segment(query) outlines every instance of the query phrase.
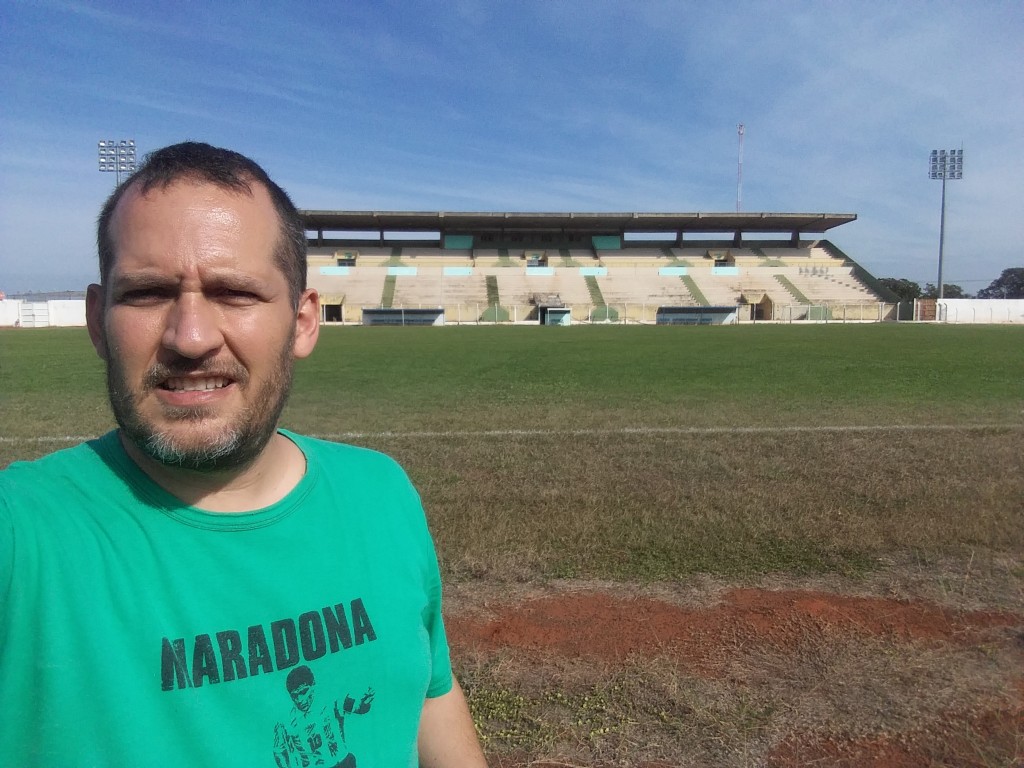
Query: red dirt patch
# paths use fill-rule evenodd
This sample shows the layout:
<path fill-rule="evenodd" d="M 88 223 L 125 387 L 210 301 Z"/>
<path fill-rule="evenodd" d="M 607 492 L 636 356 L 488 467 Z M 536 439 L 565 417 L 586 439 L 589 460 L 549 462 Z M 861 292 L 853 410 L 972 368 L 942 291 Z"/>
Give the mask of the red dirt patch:
<path fill-rule="evenodd" d="M 484 602 L 446 616 L 449 640 L 455 652 L 472 651 L 485 656 L 511 650 L 517 655 L 536 656 L 540 664 L 568 659 L 628 662 L 646 658 L 677 660 L 685 674 L 728 685 L 731 660 L 766 649 L 777 657 L 793 658 L 796 666 L 807 649 L 863 639 L 896 649 L 906 644 L 968 652 L 975 647 L 983 658 L 987 647 L 1011 648 L 1011 653 L 1024 659 L 1024 615 L 1015 612 L 957 610 L 922 601 L 853 596 L 812 590 L 731 589 L 708 605 L 679 604 L 647 596 L 633 596 L 599 588 L 524 599 L 502 598 L 497 605 Z M 805 731 L 798 726 L 765 745 L 756 762 L 769 768 L 793 768 L 810 765 L 927 768 L 938 765 L 988 766 L 1003 765 L 1024 766 L 1024 677 L 1016 670 L 1007 677 L 1008 694 L 951 704 L 957 709 L 935 712 L 903 730 L 881 726 L 873 733 L 846 729 L 843 722 L 828 721 Z M 491 764 L 498 768 L 576 768 L 618 765 L 640 768 L 662 768 L 670 763 L 626 759 L 562 762 L 538 755 L 532 759 L 492 753 Z M 739 757 L 736 765 L 754 764 Z"/>
<path fill-rule="evenodd" d="M 1020 736 L 1024 731 L 1024 708 L 1018 706 L 1012 711 L 993 711 L 964 719 L 950 717 L 930 728 L 886 736 L 875 736 L 858 739 L 816 738 L 798 734 L 791 735 L 775 748 L 765 761 L 766 768 L 793 768 L 797 766 L 826 765 L 835 768 L 852 768 L 869 765 L 879 768 L 918 768 L 922 766 L 955 765 L 965 768 L 982 768 L 1005 763 L 995 755 L 1013 755 L 1013 766 L 1024 765 L 1024 754 L 1021 750 Z"/>
<path fill-rule="evenodd" d="M 690 672 L 715 676 L 730 649 L 769 646 L 786 650 L 804 639 L 856 635 L 882 637 L 902 642 L 920 640 L 961 644 L 973 642 L 986 630 L 1020 625 L 1024 618 L 1016 614 L 987 611 L 954 611 L 925 603 L 847 596 L 811 591 L 769 591 L 739 588 L 725 593 L 721 602 L 706 608 L 687 608 L 648 598 L 621 599 L 602 593 L 576 593 L 496 607 L 493 618 L 451 616 L 446 620 L 452 647 L 491 650 L 506 647 L 570 657 L 594 657 L 617 661 L 631 656 L 669 655 L 685 662 Z"/>

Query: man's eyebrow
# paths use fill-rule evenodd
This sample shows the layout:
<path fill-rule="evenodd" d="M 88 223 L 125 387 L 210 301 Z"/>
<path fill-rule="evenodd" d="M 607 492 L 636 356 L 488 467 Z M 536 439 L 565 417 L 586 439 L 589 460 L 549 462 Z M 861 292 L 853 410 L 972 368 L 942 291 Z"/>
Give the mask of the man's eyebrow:
<path fill-rule="evenodd" d="M 110 281 L 111 290 L 121 293 L 140 289 L 173 287 L 179 285 L 181 281 L 177 276 L 170 276 L 157 272 L 135 272 L 126 274 L 114 276 Z M 267 284 L 265 279 L 249 274 L 230 271 L 209 273 L 202 281 L 204 288 L 211 288 L 215 289 L 226 288 L 257 291 L 265 289 Z"/>
<path fill-rule="evenodd" d="M 267 281 L 258 277 L 250 274 L 231 271 L 222 273 L 213 272 L 203 281 L 204 287 L 219 288 L 226 288 L 238 290 L 246 290 L 254 292 L 264 292 L 267 288 Z"/>
<path fill-rule="evenodd" d="M 110 281 L 112 291 L 120 293 L 147 288 L 162 287 L 169 287 L 179 284 L 177 279 L 156 273 L 136 272 L 117 276 Z"/>

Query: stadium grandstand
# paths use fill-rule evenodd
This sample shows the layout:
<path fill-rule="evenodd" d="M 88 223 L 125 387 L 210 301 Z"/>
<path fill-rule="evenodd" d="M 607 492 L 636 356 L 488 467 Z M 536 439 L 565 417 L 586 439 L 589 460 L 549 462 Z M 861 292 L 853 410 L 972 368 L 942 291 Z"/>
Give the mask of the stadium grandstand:
<path fill-rule="evenodd" d="M 875 322 L 893 320 L 953 323 L 1024 323 L 1024 300 L 920 299 L 902 303 L 861 266 L 822 236 L 833 228 L 856 220 L 856 214 L 804 213 L 534 213 L 368 212 L 301 210 L 309 249 L 308 284 L 320 291 L 323 323 L 355 325 L 390 324 L 421 325 L 516 323 L 550 325 L 593 323 L 693 324 Z M 83 291 L 0 293 L 0 327 L 38 328 L 87 324 Z"/>
<path fill-rule="evenodd" d="M 363 324 L 431 324 L 501 322 L 557 324 L 596 322 L 697 324 L 769 321 L 877 321 L 895 318 L 895 297 L 852 259 L 820 235 L 857 218 L 855 214 L 743 213 L 492 213 L 302 211 L 309 244 L 309 282 L 322 296 L 324 322 Z"/>

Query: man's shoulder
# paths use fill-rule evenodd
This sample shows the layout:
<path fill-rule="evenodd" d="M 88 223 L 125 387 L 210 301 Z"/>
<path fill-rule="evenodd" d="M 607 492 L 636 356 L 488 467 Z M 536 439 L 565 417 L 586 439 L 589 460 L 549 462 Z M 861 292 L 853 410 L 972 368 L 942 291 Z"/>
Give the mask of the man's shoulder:
<path fill-rule="evenodd" d="M 335 442 L 296 433 L 285 430 L 280 431 L 298 445 L 308 457 L 312 457 L 329 468 L 340 466 L 367 472 L 405 474 L 404 470 L 394 458 L 377 450 L 345 443 Z"/>
<path fill-rule="evenodd" d="M 42 508 L 59 509 L 72 506 L 81 499 L 106 498 L 116 488 L 124 485 L 123 469 L 119 465 L 117 457 L 118 438 L 115 431 L 101 437 L 59 450 L 33 460 L 14 462 L 0 472 L 0 509 L 12 513 L 16 510 L 34 512 Z"/>
<path fill-rule="evenodd" d="M 66 480 L 78 477 L 83 482 L 91 482 L 97 480 L 96 471 L 101 467 L 110 467 L 108 462 L 111 452 L 111 443 L 117 440 L 115 432 L 111 432 L 98 438 L 86 441 L 73 446 L 61 449 L 32 460 L 15 461 L 0 471 L 0 487 L 9 489 L 16 487 L 32 487 L 56 477 Z"/>

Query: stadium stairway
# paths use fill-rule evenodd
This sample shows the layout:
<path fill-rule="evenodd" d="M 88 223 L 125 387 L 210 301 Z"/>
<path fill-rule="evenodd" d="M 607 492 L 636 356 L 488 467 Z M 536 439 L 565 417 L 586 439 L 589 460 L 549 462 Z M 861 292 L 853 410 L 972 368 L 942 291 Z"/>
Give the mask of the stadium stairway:
<path fill-rule="evenodd" d="M 393 304 L 397 278 L 393 275 L 388 275 L 385 279 L 384 285 L 381 298 L 381 308 L 392 308 Z"/>
<path fill-rule="evenodd" d="M 777 274 L 776 273 L 775 278 L 783 287 L 798 303 L 808 305 L 813 304 L 785 275 Z"/>
<path fill-rule="evenodd" d="M 487 307 L 482 314 L 480 318 L 481 322 L 501 322 L 508 321 L 510 317 L 508 310 L 500 305 L 500 296 L 498 286 L 497 276 L 489 274 L 486 278 Z"/>
<path fill-rule="evenodd" d="M 619 316 L 618 310 L 609 307 L 606 303 L 599 285 L 595 276 L 586 276 L 585 280 L 590 296 L 593 307 L 591 314 L 591 319 L 595 321 L 616 321 Z"/>
<path fill-rule="evenodd" d="M 688 275 L 684 275 L 679 277 L 686 287 L 694 302 L 702 306 L 710 306 L 710 303 L 703 293 L 697 285 L 693 278 Z"/>

